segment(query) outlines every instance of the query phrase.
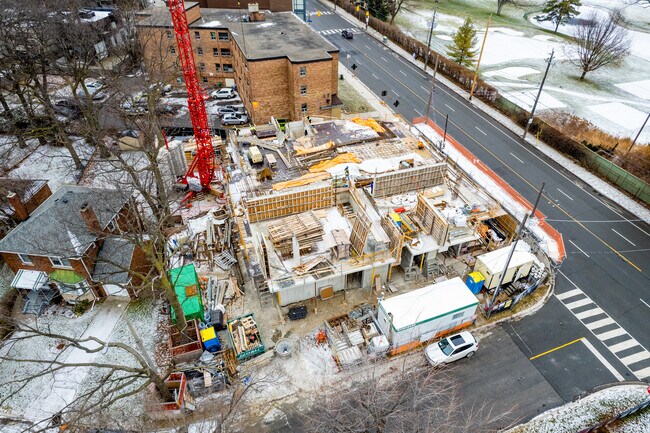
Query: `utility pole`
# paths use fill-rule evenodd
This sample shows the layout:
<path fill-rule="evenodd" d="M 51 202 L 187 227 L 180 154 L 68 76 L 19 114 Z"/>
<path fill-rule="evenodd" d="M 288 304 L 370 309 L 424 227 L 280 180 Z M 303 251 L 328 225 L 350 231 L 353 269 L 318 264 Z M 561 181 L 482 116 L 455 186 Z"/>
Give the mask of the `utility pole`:
<path fill-rule="evenodd" d="M 444 147 L 446 142 L 447 130 L 449 114 L 447 112 L 445 120 L 444 134 L 443 137 L 442 146 Z"/>
<path fill-rule="evenodd" d="M 639 131 L 636 135 L 631 145 L 627 151 L 626 150 L 625 156 L 627 156 L 634 146 L 638 138 L 645 127 L 647 123 L 650 118 L 650 113 L 648 113 L 648 115 L 642 125 Z"/>
<path fill-rule="evenodd" d="M 433 94 L 435 90 L 435 83 L 436 75 L 438 67 L 439 60 L 439 56 L 437 54 L 436 58 L 433 76 L 432 79 L 430 91 L 426 110 L 426 116 L 427 120 L 429 117 L 430 107 L 432 102 L 433 96 Z"/>
<path fill-rule="evenodd" d="M 435 19 L 436 17 L 439 0 L 435 0 L 435 5 L 434 12 L 431 23 L 427 44 L 427 51 L 425 55 L 424 68 L 423 70 L 426 72 L 428 61 L 429 56 L 433 30 L 435 25 Z"/>
<path fill-rule="evenodd" d="M 541 95 L 544 84 L 553 59 L 554 53 L 554 49 L 553 49 L 549 58 L 546 69 L 535 100 L 531 111 L 530 116 L 526 124 L 522 138 L 525 139 L 528 132 L 529 128 L 532 123 L 537 104 Z"/>
<path fill-rule="evenodd" d="M 503 270 L 499 279 L 498 285 L 495 289 L 493 296 L 489 305 L 488 306 L 487 317 L 489 318 L 491 314 L 492 308 L 497 297 L 500 292 L 502 284 L 506 274 L 508 267 L 516 248 L 518 242 L 520 238 L 526 223 L 529 215 L 534 215 L 541 197 L 545 184 L 544 182 L 540 189 L 536 200 L 532 210 L 530 214 L 526 214 L 519 228 L 514 241 L 510 250 Z"/>
<path fill-rule="evenodd" d="M 484 36 L 476 67 L 474 76 L 469 97 L 470 102 L 471 101 L 476 85 L 477 81 L 480 64 L 486 41 L 491 20 L 491 13 L 488 18 L 488 19 Z"/>

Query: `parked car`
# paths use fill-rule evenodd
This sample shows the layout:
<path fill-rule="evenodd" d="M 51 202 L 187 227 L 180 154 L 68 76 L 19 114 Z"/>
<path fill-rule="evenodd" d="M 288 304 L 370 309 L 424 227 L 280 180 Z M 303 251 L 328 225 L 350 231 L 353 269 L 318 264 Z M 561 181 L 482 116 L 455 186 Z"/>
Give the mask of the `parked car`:
<path fill-rule="evenodd" d="M 107 97 L 107 93 L 103 92 L 104 85 L 101 81 L 95 80 L 86 80 L 85 85 L 88 92 L 92 99 L 92 100 L 96 101 L 101 100 Z M 81 85 L 77 90 L 77 96 L 82 98 L 86 96 L 86 95 Z"/>
<path fill-rule="evenodd" d="M 147 93 L 155 91 L 158 91 L 160 95 L 165 95 L 171 92 L 172 90 L 172 86 L 171 84 L 167 84 L 160 82 L 152 84 L 147 88 Z"/>
<path fill-rule="evenodd" d="M 236 95 L 234 91 L 230 88 L 225 88 L 217 90 L 216 90 L 210 93 L 210 96 L 214 99 L 230 99 L 235 97 Z"/>
<path fill-rule="evenodd" d="M 60 100 L 55 102 L 53 106 L 54 111 L 58 114 L 69 119 L 74 119 L 80 116 L 81 112 L 80 108 L 76 103 L 66 100 Z"/>
<path fill-rule="evenodd" d="M 222 120 L 222 124 L 225 125 L 243 125 L 249 123 L 248 116 L 244 114 L 227 113 L 223 116 Z"/>
<path fill-rule="evenodd" d="M 135 130 L 125 130 L 120 132 L 118 138 L 118 143 L 119 149 L 125 151 L 141 149 L 142 145 L 143 136 L 139 131 Z"/>
<path fill-rule="evenodd" d="M 217 114 L 221 117 L 222 117 L 226 114 L 244 114 L 244 109 L 245 108 L 236 106 L 230 105 L 224 105 L 226 106 L 221 106 L 217 107 Z"/>
<path fill-rule="evenodd" d="M 160 115 L 174 115 L 178 112 L 181 107 L 181 105 L 177 104 L 171 104 L 161 103 L 163 104 L 159 104 L 156 108 L 156 113 Z"/>
<path fill-rule="evenodd" d="M 342 37 L 343 37 L 346 39 L 353 39 L 353 36 L 354 34 L 351 30 L 345 29 L 341 32 Z"/>
<path fill-rule="evenodd" d="M 462 358 L 473 356 L 478 348 L 478 342 L 471 333 L 467 331 L 444 338 L 439 341 L 428 346 L 425 351 L 425 355 L 428 362 L 434 366 L 455 361 Z"/>
<path fill-rule="evenodd" d="M 128 114 L 133 115 L 142 114 L 148 112 L 147 97 L 141 92 L 129 97 L 121 104 L 121 109 Z"/>

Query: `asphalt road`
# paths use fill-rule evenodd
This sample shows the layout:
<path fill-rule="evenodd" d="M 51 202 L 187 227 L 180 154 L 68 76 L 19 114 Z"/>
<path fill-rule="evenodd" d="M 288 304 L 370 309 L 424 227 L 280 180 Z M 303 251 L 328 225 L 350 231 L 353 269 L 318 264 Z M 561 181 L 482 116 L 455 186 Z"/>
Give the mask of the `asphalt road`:
<path fill-rule="evenodd" d="M 526 356 L 532 357 L 559 347 L 564 347 L 530 361 L 564 400 L 568 400 L 600 384 L 625 379 L 650 378 L 650 272 L 650 227 L 616 204 L 603 197 L 590 186 L 525 142 L 438 81 L 429 118 L 444 126 L 445 115 L 449 115 L 448 133 L 480 159 L 532 203 L 542 182 L 546 185 L 539 209 L 563 236 L 567 255 L 557 279 L 556 296 L 539 313 L 504 328 Z M 340 29 L 354 29 L 353 25 L 316 0 L 308 0 L 308 12 L 326 11 L 321 17 L 313 16 L 311 26 L 340 49 L 339 60 L 349 69 L 355 64 L 354 74 L 376 94 L 387 91 L 384 101 L 392 106 L 396 100 L 399 104 L 394 110 L 408 120 L 424 115 L 431 83 L 430 76 L 360 29 L 356 28 L 353 40 L 341 38 Z M 518 392 L 514 385 L 510 392 Z"/>

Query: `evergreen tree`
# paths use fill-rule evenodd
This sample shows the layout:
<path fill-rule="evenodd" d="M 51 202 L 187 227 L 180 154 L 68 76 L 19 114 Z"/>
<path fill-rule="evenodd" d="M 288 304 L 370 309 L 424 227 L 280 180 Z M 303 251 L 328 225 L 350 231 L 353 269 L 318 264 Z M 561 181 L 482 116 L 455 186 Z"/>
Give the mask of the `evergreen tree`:
<path fill-rule="evenodd" d="M 470 18 L 467 18 L 462 25 L 453 35 L 452 43 L 447 50 L 447 55 L 457 63 L 464 66 L 471 67 L 474 63 L 474 58 L 478 51 L 473 49 L 473 47 L 477 41 L 476 35 L 477 31 Z"/>
<path fill-rule="evenodd" d="M 389 20 L 389 15 L 388 8 L 386 0 L 368 0 L 367 4 L 371 15 L 383 21 Z"/>
<path fill-rule="evenodd" d="M 580 13 L 578 9 L 581 5 L 581 0 L 548 0 L 543 10 L 554 24 L 555 22 L 555 29 L 554 31 L 556 34 L 560 24 L 563 23 L 576 16 Z"/>

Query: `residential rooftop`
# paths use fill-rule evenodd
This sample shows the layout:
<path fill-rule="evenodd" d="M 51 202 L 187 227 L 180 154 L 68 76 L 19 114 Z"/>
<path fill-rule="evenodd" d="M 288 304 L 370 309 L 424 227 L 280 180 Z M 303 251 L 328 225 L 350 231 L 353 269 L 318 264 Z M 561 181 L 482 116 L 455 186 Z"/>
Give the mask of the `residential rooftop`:
<path fill-rule="evenodd" d="M 0 219 L 9 215 L 13 215 L 15 212 L 7 197 L 10 192 L 14 192 L 20 199 L 24 203 L 28 201 L 47 184 L 47 180 L 33 179 L 0 178 Z"/>
<path fill-rule="evenodd" d="M 248 16 L 247 10 L 201 8 L 201 17 L 189 24 L 190 29 L 203 29 L 228 30 L 241 50 L 249 61 L 288 58 L 291 62 L 298 63 L 332 59 L 332 53 L 338 53 L 338 49 L 291 12 L 281 12 L 259 11 L 266 18 L 262 21 L 250 22 L 244 22 L 243 17 Z M 138 22 L 138 26 L 172 28 L 171 16 L 168 9 L 163 7 L 149 8 L 143 12 L 147 17 Z M 186 2 L 186 11 L 193 7 L 196 3 Z"/>

